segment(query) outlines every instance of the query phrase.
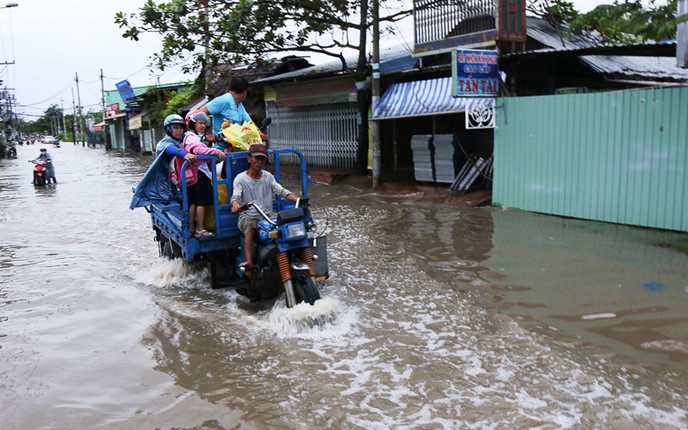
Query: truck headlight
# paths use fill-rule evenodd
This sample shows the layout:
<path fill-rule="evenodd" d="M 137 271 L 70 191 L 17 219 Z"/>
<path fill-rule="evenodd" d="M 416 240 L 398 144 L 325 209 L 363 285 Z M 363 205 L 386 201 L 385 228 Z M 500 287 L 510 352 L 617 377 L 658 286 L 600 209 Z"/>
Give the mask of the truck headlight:
<path fill-rule="evenodd" d="M 301 237 L 306 235 L 306 233 L 305 226 L 301 223 L 295 223 L 297 224 L 292 224 L 287 226 L 286 228 L 287 232 L 287 238 L 289 239 L 293 239 Z"/>

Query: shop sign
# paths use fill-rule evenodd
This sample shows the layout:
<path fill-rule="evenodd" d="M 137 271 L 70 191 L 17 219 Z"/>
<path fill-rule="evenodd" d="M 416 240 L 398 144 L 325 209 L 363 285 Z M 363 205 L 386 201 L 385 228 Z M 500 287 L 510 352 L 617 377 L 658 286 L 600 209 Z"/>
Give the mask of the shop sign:
<path fill-rule="evenodd" d="M 499 94 L 499 84 L 498 55 L 497 51 L 487 50 L 473 50 L 459 49 L 452 52 L 452 95 L 455 97 L 497 97 Z"/>

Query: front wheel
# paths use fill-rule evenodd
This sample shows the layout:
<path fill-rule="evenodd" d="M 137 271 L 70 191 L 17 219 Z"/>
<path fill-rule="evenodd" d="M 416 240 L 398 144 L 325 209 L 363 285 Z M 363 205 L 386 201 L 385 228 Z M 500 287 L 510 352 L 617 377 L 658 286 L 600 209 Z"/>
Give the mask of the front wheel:
<path fill-rule="evenodd" d="M 296 303 L 307 302 L 312 305 L 321 298 L 318 290 L 312 277 L 305 275 L 301 275 L 294 278 L 292 281 Z"/>

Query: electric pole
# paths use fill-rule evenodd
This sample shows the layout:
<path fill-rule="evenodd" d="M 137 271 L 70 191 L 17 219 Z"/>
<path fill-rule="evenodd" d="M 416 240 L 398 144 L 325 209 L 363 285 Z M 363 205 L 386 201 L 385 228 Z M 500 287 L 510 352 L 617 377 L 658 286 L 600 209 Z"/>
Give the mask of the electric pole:
<path fill-rule="evenodd" d="M 682 22 L 678 24 L 677 31 L 677 46 L 676 50 L 677 62 L 678 67 L 683 68 L 688 68 L 688 22 Z M 688 0 L 678 0 L 678 15 L 680 16 L 688 13 Z"/>
<path fill-rule="evenodd" d="M 61 116 L 62 128 L 62 132 L 65 136 L 66 134 L 65 120 L 64 107 L 64 102 L 62 98 L 61 99 Z"/>
<path fill-rule="evenodd" d="M 72 95 L 73 114 L 72 125 L 72 135 L 73 139 L 72 140 L 74 144 L 78 144 L 77 140 L 76 139 L 76 109 L 74 95 L 74 90 L 73 88 L 71 89 Z"/>
<path fill-rule="evenodd" d="M 101 143 L 105 144 L 106 137 L 105 133 L 106 133 L 105 123 L 106 115 L 105 101 L 104 88 L 104 76 L 103 71 L 104 70 L 100 69 L 101 92 L 102 115 L 102 124 L 103 122 L 102 131 L 102 141 Z M 94 146 L 95 148 L 95 143 Z"/>
<path fill-rule="evenodd" d="M 379 52 L 379 0 L 372 0 L 372 32 L 373 30 L 372 40 L 373 44 L 372 49 L 372 80 L 371 84 L 372 90 L 372 97 L 371 112 L 375 112 L 380 96 L 380 75 Z M 380 134 L 379 121 L 371 120 L 372 150 L 372 186 L 377 188 L 381 183 L 381 155 Z"/>
<path fill-rule="evenodd" d="M 103 71 L 104 70 L 100 69 L 101 93 L 101 99 L 102 109 L 103 121 L 105 120 L 106 112 L 105 108 L 104 87 L 104 78 Z"/>
<path fill-rule="evenodd" d="M 80 139 L 82 143 L 82 146 L 85 146 L 85 140 L 83 134 L 84 133 L 82 113 L 82 109 L 80 97 L 79 82 L 78 77 L 78 73 L 75 73 L 75 78 L 77 91 L 78 111 L 78 118 L 77 123 L 80 131 L 79 136 L 80 134 Z"/>

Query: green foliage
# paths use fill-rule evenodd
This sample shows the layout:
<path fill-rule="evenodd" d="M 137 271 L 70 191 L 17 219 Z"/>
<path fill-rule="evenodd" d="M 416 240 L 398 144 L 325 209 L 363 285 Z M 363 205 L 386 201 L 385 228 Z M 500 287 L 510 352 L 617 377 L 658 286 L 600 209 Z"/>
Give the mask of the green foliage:
<path fill-rule="evenodd" d="M 20 119 L 20 123 L 19 127 L 23 133 L 52 133 L 58 123 L 62 125 L 62 110 L 55 105 L 51 105 L 44 113 L 44 115 L 33 121 L 25 121 Z M 71 134 L 72 126 L 75 116 L 72 114 L 64 113 L 64 122 L 66 130 L 64 134 L 55 135 L 62 140 L 71 140 Z M 95 123 L 102 122 L 102 111 L 89 112 L 84 115 L 93 118 Z"/>
<path fill-rule="evenodd" d="M 204 67 L 213 67 L 218 64 L 233 64 L 261 63 L 270 54 L 277 54 L 289 51 L 322 53 L 337 58 L 342 58 L 342 51 L 348 49 L 365 53 L 365 46 L 359 46 L 357 34 L 360 29 L 367 30 L 371 22 L 359 23 L 360 7 L 369 8 L 368 2 L 359 0 L 170 0 L 166 2 L 147 0 L 137 14 L 116 13 L 115 23 L 124 30 L 123 37 L 138 41 L 142 33 L 162 34 L 163 48 L 152 57 L 156 66 L 161 69 L 171 64 L 182 64 L 184 72 L 202 71 Z M 399 10 L 399 3 L 392 0 L 380 0 L 386 7 L 380 9 L 391 12 L 380 18 L 380 22 L 394 22 L 409 15 L 412 10 Z"/>
<path fill-rule="evenodd" d="M 165 90 L 151 87 L 146 93 L 146 97 L 150 104 L 149 108 L 154 123 L 162 124 L 165 117 L 171 114 L 183 114 L 183 107 L 189 104 L 203 96 L 203 91 L 204 87 L 201 79 L 197 79 L 189 90 L 179 91 Z"/>
<path fill-rule="evenodd" d="M 644 7 L 640 0 L 626 0 L 622 2 L 616 0 L 610 5 L 600 5 L 588 13 L 581 15 L 571 22 L 571 30 L 578 33 L 596 31 L 599 35 L 600 41 L 604 43 L 633 43 L 649 41 L 658 41 L 676 37 L 677 24 L 686 18 L 679 19 L 676 14 L 677 6 L 677 0 L 671 0 L 660 6 L 655 0 L 651 0 L 648 9 Z"/>
<path fill-rule="evenodd" d="M 614 0 L 612 4 L 601 4 L 588 13 L 581 14 L 575 10 L 572 3 L 564 0 L 528 0 L 527 9 L 531 14 L 542 18 L 554 25 L 569 24 L 569 31 L 592 39 L 600 44 L 616 44 L 635 43 L 649 41 L 658 41 L 676 37 L 677 23 L 685 21 L 688 17 L 678 17 L 676 12 L 677 8 L 677 0 L 670 0 L 661 4 L 656 0 L 650 0 L 647 8 L 642 4 L 641 0 Z"/>
<path fill-rule="evenodd" d="M 553 24 L 557 24 L 574 21 L 579 13 L 574 7 L 572 2 L 561 0 L 527 0 L 526 7 L 527 10 L 531 15 L 539 17 Z"/>

